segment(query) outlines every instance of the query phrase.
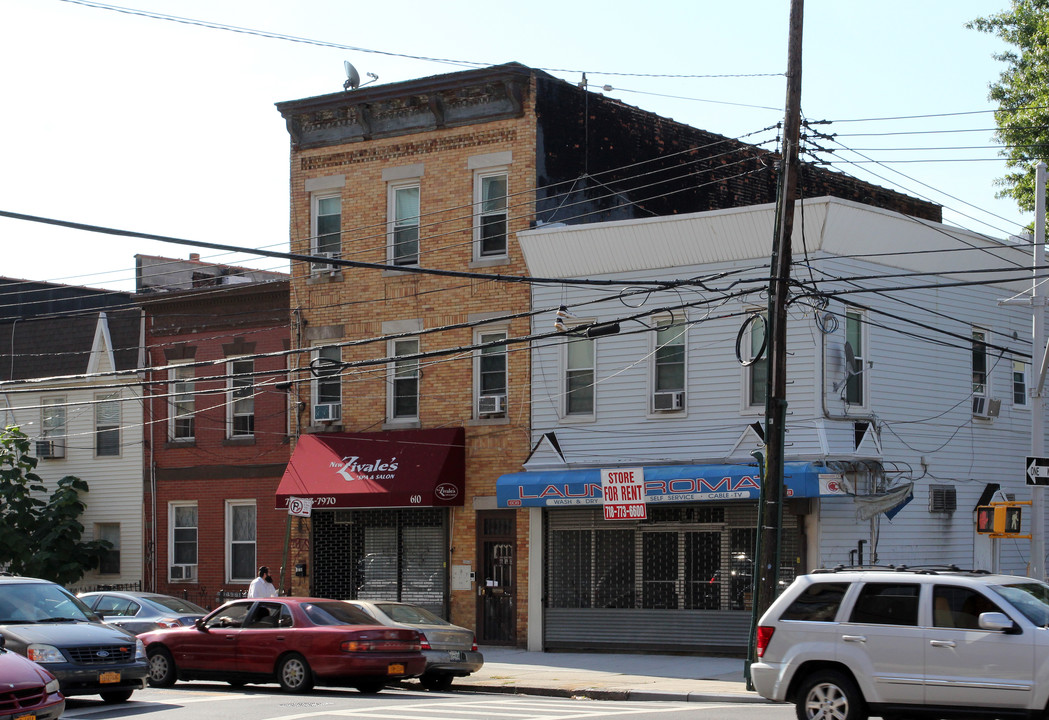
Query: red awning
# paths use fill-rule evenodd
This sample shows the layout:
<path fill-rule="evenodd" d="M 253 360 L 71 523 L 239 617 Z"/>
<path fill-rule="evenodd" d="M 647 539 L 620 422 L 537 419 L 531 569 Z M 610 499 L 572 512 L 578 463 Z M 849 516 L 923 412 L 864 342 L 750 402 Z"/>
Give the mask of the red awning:
<path fill-rule="evenodd" d="M 465 493 L 465 435 L 462 427 L 453 429 L 409 430 L 368 433 L 327 433 L 301 435 L 277 490 L 276 509 L 286 509 L 291 497 L 313 499 L 313 510 L 334 508 L 426 507 L 463 506 Z"/>

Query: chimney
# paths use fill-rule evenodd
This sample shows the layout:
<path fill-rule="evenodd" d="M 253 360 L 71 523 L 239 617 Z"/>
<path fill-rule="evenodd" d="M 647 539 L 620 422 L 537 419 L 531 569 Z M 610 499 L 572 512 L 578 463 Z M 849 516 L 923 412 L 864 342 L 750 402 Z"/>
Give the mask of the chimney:
<path fill-rule="evenodd" d="M 200 254 L 198 253 L 190 253 L 189 257 L 190 261 L 200 261 Z"/>

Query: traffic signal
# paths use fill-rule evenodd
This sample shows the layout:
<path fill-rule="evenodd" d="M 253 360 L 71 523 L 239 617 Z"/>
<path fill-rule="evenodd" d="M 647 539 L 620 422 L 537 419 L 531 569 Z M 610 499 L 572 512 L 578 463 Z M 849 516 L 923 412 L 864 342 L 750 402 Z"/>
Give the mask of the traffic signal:
<path fill-rule="evenodd" d="M 1021 525 L 1021 508 L 1017 506 L 994 505 L 992 506 L 981 506 L 977 508 L 977 532 L 983 534 L 1008 535 L 1016 535 L 1020 533 Z"/>

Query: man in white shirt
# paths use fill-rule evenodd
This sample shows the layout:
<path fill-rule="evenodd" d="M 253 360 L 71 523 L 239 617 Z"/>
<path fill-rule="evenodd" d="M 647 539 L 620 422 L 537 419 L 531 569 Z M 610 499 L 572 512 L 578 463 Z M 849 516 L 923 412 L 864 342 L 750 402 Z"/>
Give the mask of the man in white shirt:
<path fill-rule="evenodd" d="M 251 583 L 247 593 L 247 597 L 252 598 L 265 598 L 277 596 L 277 590 L 269 579 L 269 570 L 267 566 L 261 566 L 258 571 L 258 575 Z"/>

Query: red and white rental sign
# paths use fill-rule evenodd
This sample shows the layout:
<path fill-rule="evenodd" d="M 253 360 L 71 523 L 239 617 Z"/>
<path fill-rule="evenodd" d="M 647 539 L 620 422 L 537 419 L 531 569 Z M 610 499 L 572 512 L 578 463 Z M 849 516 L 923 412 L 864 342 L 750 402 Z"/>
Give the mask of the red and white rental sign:
<path fill-rule="evenodd" d="M 631 468 L 601 469 L 601 489 L 603 498 L 604 516 L 605 520 L 635 520 L 646 519 L 645 485 L 643 467 Z"/>

